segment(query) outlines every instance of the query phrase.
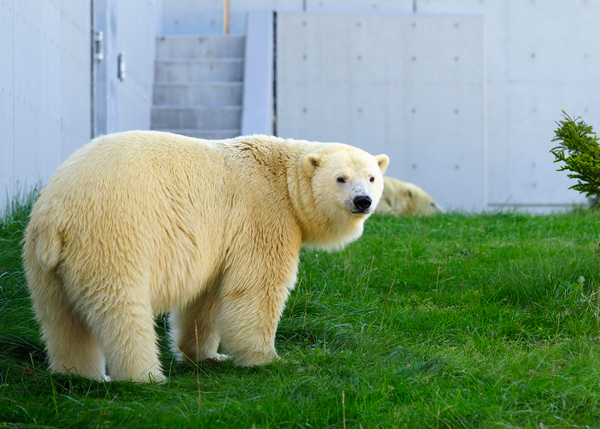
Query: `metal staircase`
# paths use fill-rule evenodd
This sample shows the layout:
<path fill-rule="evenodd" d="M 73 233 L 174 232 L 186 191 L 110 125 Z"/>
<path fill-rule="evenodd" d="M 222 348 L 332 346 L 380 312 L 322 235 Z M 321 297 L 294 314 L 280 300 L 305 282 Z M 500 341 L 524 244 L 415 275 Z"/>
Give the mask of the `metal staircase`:
<path fill-rule="evenodd" d="M 166 131 L 204 139 L 221 139 L 239 136 L 241 127 L 245 36 L 162 36 L 157 39 L 153 101 L 151 117 L 151 129 Z"/>

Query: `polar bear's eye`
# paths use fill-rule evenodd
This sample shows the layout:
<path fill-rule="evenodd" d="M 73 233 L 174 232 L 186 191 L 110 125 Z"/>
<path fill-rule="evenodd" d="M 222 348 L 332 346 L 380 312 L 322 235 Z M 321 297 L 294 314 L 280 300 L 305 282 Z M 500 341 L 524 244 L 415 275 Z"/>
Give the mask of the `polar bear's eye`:
<path fill-rule="evenodd" d="M 338 183 L 344 183 L 346 182 L 346 178 L 342 176 L 343 177 L 338 177 L 337 180 Z"/>
<path fill-rule="evenodd" d="M 375 181 L 375 179 L 372 175 L 369 180 L 371 183 Z"/>

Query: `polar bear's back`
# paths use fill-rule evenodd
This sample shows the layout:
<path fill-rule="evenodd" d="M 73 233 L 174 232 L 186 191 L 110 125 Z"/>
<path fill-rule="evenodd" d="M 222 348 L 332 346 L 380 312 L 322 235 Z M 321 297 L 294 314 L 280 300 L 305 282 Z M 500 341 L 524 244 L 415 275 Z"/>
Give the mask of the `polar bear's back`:
<path fill-rule="evenodd" d="M 27 234 L 36 239 L 25 239 L 32 249 L 25 249 L 26 261 L 37 253 L 39 262 L 50 270 L 60 264 L 68 285 L 82 285 L 96 280 L 104 274 L 128 272 L 129 277 L 144 278 L 154 293 L 150 293 L 157 311 L 164 311 L 174 303 L 186 299 L 186 284 L 198 288 L 194 282 L 201 282 L 212 275 L 227 246 L 228 229 L 235 228 L 235 215 L 224 221 L 223 214 L 228 212 L 233 199 L 230 179 L 225 172 L 223 151 L 215 143 L 160 132 L 125 132 L 98 138 L 76 152 L 59 169 L 46 186 L 34 208 Z"/>

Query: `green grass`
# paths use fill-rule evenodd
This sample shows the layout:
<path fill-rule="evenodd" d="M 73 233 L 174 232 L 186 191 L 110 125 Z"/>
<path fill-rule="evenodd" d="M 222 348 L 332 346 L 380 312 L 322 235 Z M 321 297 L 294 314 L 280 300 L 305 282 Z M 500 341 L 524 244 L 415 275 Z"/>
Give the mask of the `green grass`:
<path fill-rule="evenodd" d="M 39 330 L 33 320 L 20 259 L 21 241 L 29 204 L 20 204 L 0 224 L 0 427 L 80 427 L 151 428 L 155 427 L 358 428 L 551 428 L 600 427 L 600 254 L 596 252 L 600 231 L 600 215 L 583 209 L 566 214 L 542 216 L 508 213 L 468 215 L 448 214 L 425 218 L 372 216 L 361 239 L 340 253 L 302 251 L 298 285 L 288 302 L 277 333 L 276 346 L 284 362 L 257 368 L 240 368 L 227 363 L 217 366 L 174 363 L 164 338 L 166 319 L 158 319 L 163 361 L 170 380 L 165 384 L 99 383 L 75 377 L 47 373 Z"/>

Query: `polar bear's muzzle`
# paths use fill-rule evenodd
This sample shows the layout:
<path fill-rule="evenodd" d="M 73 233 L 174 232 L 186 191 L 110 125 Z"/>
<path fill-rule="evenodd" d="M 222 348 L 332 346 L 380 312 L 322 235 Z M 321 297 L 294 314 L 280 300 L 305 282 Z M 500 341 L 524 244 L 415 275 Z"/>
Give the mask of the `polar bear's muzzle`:
<path fill-rule="evenodd" d="M 354 214 L 367 214 L 372 212 L 371 206 L 372 204 L 372 198 L 367 195 L 360 195 L 353 198 L 352 203 L 352 207 L 350 211 Z"/>

